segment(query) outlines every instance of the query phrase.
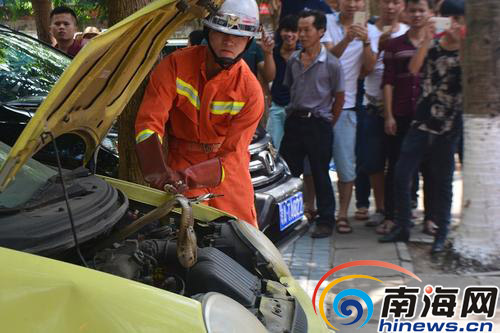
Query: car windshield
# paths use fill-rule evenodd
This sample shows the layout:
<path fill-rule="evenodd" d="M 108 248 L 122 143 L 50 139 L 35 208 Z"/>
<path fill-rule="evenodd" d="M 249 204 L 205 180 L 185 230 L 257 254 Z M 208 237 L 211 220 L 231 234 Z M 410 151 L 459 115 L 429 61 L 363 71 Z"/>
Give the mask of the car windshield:
<path fill-rule="evenodd" d="M 48 179 L 57 174 L 56 170 L 50 168 L 45 165 L 30 158 L 16 175 L 14 180 L 4 192 L 0 193 L 0 208 L 12 208 L 22 206 L 33 196 L 36 191 L 48 181 Z M 0 165 L 3 165 L 7 157 L 11 147 L 0 141 Z"/>
<path fill-rule="evenodd" d="M 0 28 L 0 102 L 3 103 L 30 97 L 35 96 L 46 96 L 71 61 L 68 57 L 35 40 L 23 35 Z"/>

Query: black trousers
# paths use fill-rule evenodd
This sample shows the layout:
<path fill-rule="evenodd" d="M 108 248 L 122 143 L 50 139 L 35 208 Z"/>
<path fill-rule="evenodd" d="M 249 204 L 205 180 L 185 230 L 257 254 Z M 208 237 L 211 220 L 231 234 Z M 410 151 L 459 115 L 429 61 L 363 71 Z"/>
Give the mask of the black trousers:
<path fill-rule="evenodd" d="M 303 173 L 305 156 L 309 159 L 313 179 L 316 191 L 318 213 L 317 224 L 327 224 L 331 225 L 335 220 L 335 201 L 333 189 L 329 173 L 329 166 L 332 156 L 333 130 L 331 122 L 312 116 L 308 118 L 291 115 L 285 122 L 284 133 L 280 149 L 280 153 L 287 163 L 294 177 L 298 177 Z"/>

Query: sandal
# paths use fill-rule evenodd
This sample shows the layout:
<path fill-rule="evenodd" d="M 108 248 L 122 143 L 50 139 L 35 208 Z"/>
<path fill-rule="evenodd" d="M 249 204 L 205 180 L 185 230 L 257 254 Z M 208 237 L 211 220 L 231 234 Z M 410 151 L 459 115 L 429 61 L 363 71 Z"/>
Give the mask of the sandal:
<path fill-rule="evenodd" d="M 368 220 L 369 218 L 369 212 L 368 208 L 364 207 L 358 207 L 354 215 L 355 219 L 358 220 Z"/>
<path fill-rule="evenodd" d="M 336 222 L 336 229 L 337 233 L 342 234 L 347 234 L 352 232 L 353 231 L 352 228 L 349 223 L 347 218 L 343 217 L 339 218 L 338 218 Z"/>
<path fill-rule="evenodd" d="M 436 234 L 438 227 L 432 220 L 426 220 L 425 222 L 424 220 L 423 228 L 422 232 L 425 234 L 432 236 L 433 236 Z"/>
<path fill-rule="evenodd" d="M 384 220 L 375 230 L 375 231 L 377 234 L 384 235 L 389 234 L 395 226 L 395 223 L 391 220 Z"/>
<path fill-rule="evenodd" d="M 304 211 L 304 215 L 310 223 L 312 223 L 317 215 L 317 211 L 313 209 L 307 209 Z"/>

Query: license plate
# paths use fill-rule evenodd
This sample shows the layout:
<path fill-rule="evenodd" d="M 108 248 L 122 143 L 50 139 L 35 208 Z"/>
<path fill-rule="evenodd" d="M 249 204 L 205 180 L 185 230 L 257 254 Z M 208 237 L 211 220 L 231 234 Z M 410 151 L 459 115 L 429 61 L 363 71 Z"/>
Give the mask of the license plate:
<path fill-rule="evenodd" d="M 304 212 L 303 201 L 303 196 L 302 192 L 299 192 L 282 202 L 278 203 L 279 207 L 280 221 L 280 231 L 284 230 L 303 217 Z"/>

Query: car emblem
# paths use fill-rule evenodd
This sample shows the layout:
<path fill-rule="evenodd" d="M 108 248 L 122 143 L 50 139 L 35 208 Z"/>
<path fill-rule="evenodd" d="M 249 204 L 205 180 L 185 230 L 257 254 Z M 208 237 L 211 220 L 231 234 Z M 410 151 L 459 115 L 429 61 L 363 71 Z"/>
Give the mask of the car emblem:
<path fill-rule="evenodd" d="M 260 153 L 259 154 L 259 155 L 264 163 L 266 170 L 268 174 L 272 174 L 274 173 L 276 169 L 276 165 L 274 159 L 272 155 L 269 151 L 264 151 Z"/>

